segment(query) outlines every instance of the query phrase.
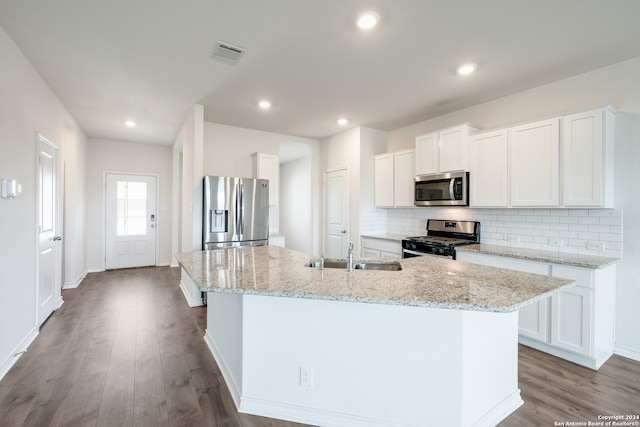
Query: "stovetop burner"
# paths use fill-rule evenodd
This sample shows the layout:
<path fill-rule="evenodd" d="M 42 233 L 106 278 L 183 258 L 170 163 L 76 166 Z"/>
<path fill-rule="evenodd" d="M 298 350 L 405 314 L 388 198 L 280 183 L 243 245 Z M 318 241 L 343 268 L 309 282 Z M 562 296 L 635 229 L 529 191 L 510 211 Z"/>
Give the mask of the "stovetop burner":
<path fill-rule="evenodd" d="M 479 243 L 480 239 L 480 223 L 473 221 L 463 221 L 433 220 L 429 219 L 427 222 L 427 235 L 420 236 L 408 237 L 402 241 L 403 253 L 403 258 L 427 254 L 431 254 L 445 256 L 455 259 L 455 247 L 458 246 Z"/>
<path fill-rule="evenodd" d="M 424 235 L 426 236 L 421 236 L 407 237 L 406 240 L 408 240 L 423 243 L 430 243 L 436 245 L 449 245 L 466 244 L 470 241 L 467 239 L 463 239 L 451 237 L 436 236 L 432 236 Z"/>

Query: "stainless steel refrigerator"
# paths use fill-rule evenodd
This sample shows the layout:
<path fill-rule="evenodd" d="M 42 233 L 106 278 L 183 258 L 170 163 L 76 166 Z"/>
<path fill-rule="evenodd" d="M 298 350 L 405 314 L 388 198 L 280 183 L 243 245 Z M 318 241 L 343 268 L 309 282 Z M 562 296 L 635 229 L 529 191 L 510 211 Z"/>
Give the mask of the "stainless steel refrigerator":
<path fill-rule="evenodd" d="M 269 180 L 263 179 L 211 176 L 205 176 L 203 188 L 203 250 L 235 246 L 266 245 L 268 241 L 269 223 Z"/>

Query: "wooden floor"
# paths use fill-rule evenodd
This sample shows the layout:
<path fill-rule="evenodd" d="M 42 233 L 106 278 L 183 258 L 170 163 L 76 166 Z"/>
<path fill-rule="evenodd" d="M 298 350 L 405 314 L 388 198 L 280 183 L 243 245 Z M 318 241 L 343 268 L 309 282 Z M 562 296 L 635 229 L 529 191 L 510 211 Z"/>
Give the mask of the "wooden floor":
<path fill-rule="evenodd" d="M 204 426 L 290 427 L 298 424 L 237 413 L 220 372 L 203 340 L 206 318 L 206 308 L 189 308 L 178 288 L 179 270 L 168 268 L 144 268 L 89 274 L 78 289 L 63 291 L 64 305 L 47 320 L 33 344 L 0 383 L 0 427 L 35 426 Z M 525 404 L 499 426 L 553 426 L 555 421 L 597 421 L 597 415 L 640 414 L 640 363 L 614 356 L 598 373 L 525 347 L 520 347 L 520 385 Z"/>

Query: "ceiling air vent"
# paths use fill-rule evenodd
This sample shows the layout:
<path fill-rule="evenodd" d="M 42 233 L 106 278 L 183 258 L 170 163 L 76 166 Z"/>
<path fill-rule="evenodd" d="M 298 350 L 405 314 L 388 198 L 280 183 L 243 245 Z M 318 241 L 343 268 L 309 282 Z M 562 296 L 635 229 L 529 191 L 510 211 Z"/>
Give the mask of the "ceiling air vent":
<path fill-rule="evenodd" d="M 236 64 L 244 53 L 245 49 L 235 46 L 225 42 L 217 41 L 218 44 L 213 54 L 213 58 L 221 60 L 225 62 Z"/>

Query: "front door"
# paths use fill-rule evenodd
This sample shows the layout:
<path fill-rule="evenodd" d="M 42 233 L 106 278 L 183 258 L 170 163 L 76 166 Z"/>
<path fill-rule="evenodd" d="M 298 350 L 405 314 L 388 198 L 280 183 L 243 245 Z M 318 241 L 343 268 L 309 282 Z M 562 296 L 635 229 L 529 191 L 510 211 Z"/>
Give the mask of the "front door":
<path fill-rule="evenodd" d="M 105 252 L 105 269 L 113 269 L 152 266 L 156 266 L 156 233 L 158 221 L 156 211 L 156 180 L 155 176 L 106 173 Z"/>
<path fill-rule="evenodd" d="M 345 257 L 347 254 L 347 249 L 349 241 L 349 171 L 345 168 L 325 172 L 325 256 L 332 257 Z"/>
<path fill-rule="evenodd" d="M 51 314 L 56 307 L 56 298 L 60 294 L 61 282 L 57 245 L 57 243 L 62 238 L 56 234 L 57 222 L 57 147 L 38 133 L 38 202 L 38 234 L 39 238 L 38 257 L 37 321 L 40 326 Z"/>

